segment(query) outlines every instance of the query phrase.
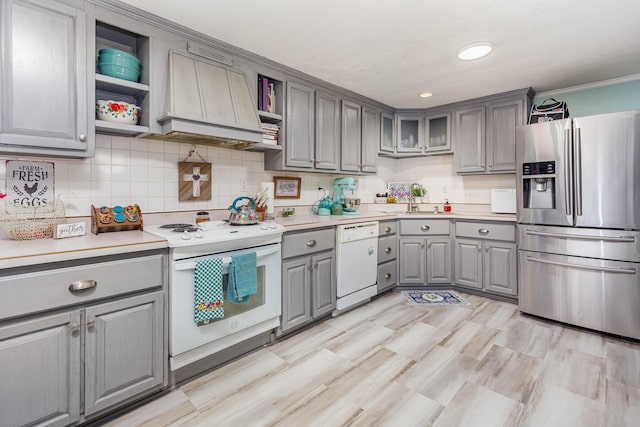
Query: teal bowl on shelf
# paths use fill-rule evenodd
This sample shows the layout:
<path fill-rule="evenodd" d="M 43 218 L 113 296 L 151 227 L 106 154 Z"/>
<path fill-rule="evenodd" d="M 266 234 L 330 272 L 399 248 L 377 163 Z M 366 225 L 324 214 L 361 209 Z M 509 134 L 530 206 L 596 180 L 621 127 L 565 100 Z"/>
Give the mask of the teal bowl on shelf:
<path fill-rule="evenodd" d="M 109 54 L 100 55 L 98 59 L 98 64 L 113 64 L 117 65 L 124 66 L 135 69 L 139 71 L 141 68 L 140 64 L 134 62 L 129 59 L 120 56 Z"/>
<path fill-rule="evenodd" d="M 98 63 L 98 72 L 101 74 L 134 82 L 138 82 L 140 71 L 133 68 L 116 64 L 108 63 Z"/>
<path fill-rule="evenodd" d="M 99 50 L 99 58 L 102 57 L 108 58 L 107 57 L 113 58 L 115 57 L 120 58 L 128 62 L 137 65 L 139 68 L 141 65 L 141 61 L 135 56 L 123 51 L 115 49 L 108 48 L 104 48 Z M 107 60 L 102 62 L 108 62 Z"/>

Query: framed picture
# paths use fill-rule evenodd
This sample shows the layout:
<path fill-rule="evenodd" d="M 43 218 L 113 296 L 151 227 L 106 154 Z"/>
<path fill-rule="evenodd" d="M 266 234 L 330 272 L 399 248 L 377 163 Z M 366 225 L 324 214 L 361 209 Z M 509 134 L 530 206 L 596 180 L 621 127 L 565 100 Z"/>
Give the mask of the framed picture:
<path fill-rule="evenodd" d="M 291 177 L 284 177 L 274 176 L 274 199 L 299 199 L 301 190 L 301 178 Z"/>

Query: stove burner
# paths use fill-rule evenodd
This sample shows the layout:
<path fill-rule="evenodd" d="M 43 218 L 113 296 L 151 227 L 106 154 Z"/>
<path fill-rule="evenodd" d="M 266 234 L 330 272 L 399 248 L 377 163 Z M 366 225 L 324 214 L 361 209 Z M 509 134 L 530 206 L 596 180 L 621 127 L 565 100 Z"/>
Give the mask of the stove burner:
<path fill-rule="evenodd" d="M 175 224 L 167 224 L 159 226 L 159 228 L 168 228 L 173 229 L 186 228 L 193 227 L 193 225 L 192 224 L 182 223 L 177 223 Z"/>
<path fill-rule="evenodd" d="M 172 232 L 181 233 L 185 231 L 190 232 L 195 232 L 201 229 L 194 227 L 189 225 L 189 226 L 184 227 L 180 228 L 175 228 L 171 230 Z"/>

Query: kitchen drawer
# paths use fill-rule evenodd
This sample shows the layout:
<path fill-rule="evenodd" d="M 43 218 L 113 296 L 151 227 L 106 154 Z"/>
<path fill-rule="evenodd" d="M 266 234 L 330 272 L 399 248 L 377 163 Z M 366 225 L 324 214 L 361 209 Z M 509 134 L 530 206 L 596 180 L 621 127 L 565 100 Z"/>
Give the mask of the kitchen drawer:
<path fill-rule="evenodd" d="M 392 236 L 379 237 L 378 242 L 378 263 L 386 262 L 392 260 L 396 258 L 397 248 L 397 240 L 395 235 L 390 235 Z"/>
<path fill-rule="evenodd" d="M 378 265 L 378 271 L 377 292 L 379 293 L 390 288 L 395 285 L 397 280 L 396 265 L 396 260 L 388 262 Z"/>
<path fill-rule="evenodd" d="M 335 228 L 288 234 L 286 232 L 283 237 L 282 254 L 283 259 L 317 252 L 321 251 L 334 249 L 335 245 Z"/>
<path fill-rule="evenodd" d="M 400 234 L 405 235 L 449 235 L 449 227 L 450 221 L 447 219 L 438 220 L 428 219 L 414 219 L 410 220 L 400 220 Z"/>
<path fill-rule="evenodd" d="M 162 286 L 166 268 L 164 254 L 97 263 L 0 277 L 0 319 L 4 319 L 72 305 L 81 304 L 119 295 Z M 73 292 L 69 289 L 73 281 L 96 281 L 95 287 Z"/>
<path fill-rule="evenodd" d="M 397 221 L 393 220 L 394 221 L 384 221 L 379 223 L 379 236 L 389 235 L 394 234 L 396 233 L 397 225 Z"/>
<path fill-rule="evenodd" d="M 515 242 L 515 224 L 492 223 L 468 222 L 460 221 L 455 223 L 455 232 L 456 237 L 463 237 L 477 239 L 479 238 L 484 239 L 508 241 Z"/>

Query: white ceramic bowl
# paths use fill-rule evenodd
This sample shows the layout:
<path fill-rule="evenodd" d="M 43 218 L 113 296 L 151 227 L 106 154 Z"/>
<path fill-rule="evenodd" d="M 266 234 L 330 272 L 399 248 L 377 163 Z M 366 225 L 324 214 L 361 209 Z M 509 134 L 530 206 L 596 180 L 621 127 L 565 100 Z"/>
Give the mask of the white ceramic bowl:
<path fill-rule="evenodd" d="M 96 114 L 98 119 L 113 122 L 135 125 L 138 123 L 140 116 L 140 107 L 126 102 L 107 100 L 96 100 Z"/>

